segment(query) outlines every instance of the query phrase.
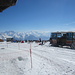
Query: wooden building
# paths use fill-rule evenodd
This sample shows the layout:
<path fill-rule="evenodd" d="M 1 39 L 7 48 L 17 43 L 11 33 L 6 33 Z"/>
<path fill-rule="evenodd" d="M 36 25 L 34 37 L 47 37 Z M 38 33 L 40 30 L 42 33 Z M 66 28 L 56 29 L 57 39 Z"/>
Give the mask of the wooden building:
<path fill-rule="evenodd" d="M 0 39 L 0 42 L 4 42 L 4 40 L 2 39 Z"/>
<path fill-rule="evenodd" d="M 50 43 L 55 46 L 70 46 L 70 47 L 75 49 L 75 32 L 73 31 L 69 31 L 67 32 L 52 32 L 51 35 L 50 39 Z"/>
<path fill-rule="evenodd" d="M 13 42 L 13 38 L 7 38 L 7 40 L 5 41 L 9 42 Z"/>

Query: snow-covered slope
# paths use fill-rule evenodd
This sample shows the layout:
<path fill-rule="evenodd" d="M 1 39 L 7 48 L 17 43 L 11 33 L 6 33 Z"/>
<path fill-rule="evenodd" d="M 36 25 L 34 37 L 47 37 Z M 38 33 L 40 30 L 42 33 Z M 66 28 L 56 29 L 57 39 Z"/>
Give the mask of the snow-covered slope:
<path fill-rule="evenodd" d="M 75 50 L 64 48 L 54 47 L 50 46 L 49 42 L 45 43 L 44 45 L 40 45 L 37 43 L 35 43 L 35 42 L 28 44 L 30 43 L 11 43 L 3 42 L 5 43 L 0 43 L 0 75 L 75 75 Z M 31 64 L 30 49 L 30 44 L 31 44 L 31 48 L 32 52 L 31 57 L 32 55 L 32 62 Z M 32 67 L 31 65 L 32 63 Z"/>
<path fill-rule="evenodd" d="M 4 40 L 9 37 L 11 37 L 17 40 L 38 40 L 40 38 L 43 40 L 48 40 L 50 36 L 50 32 L 46 32 L 34 31 L 24 32 L 20 32 L 8 31 L 4 31 L 6 32 L 1 32 L 0 35 L 0 39 L 4 39 Z"/>

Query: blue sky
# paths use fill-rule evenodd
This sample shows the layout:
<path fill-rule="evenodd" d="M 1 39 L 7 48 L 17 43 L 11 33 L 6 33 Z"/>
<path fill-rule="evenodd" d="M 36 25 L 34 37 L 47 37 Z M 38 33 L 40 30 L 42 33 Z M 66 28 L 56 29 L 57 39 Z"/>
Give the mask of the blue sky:
<path fill-rule="evenodd" d="M 0 32 L 7 31 L 12 31 L 10 30 L 15 31 L 21 32 L 28 31 L 36 30 L 45 31 L 74 31 L 75 29 L 75 0 L 18 0 L 17 4 L 16 5 L 9 8 L 5 10 L 1 13 L 0 14 Z"/>

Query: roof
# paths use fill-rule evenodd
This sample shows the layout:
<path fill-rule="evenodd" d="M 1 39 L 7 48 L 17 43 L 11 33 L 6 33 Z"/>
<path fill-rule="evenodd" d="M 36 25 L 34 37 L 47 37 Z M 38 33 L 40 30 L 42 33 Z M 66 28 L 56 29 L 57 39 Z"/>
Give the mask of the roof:
<path fill-rule="evenodd" d="M 17 0 L 0 0 L 0 12 L 1 12 L 7 8 L 16 4 Z"/>
<path fill-rule="evenodd" d="M 50 32 L 53 33 L 75 33 L 75 31 L 60 31 L 62 32 L 56 31 L 58 32 Z"/>

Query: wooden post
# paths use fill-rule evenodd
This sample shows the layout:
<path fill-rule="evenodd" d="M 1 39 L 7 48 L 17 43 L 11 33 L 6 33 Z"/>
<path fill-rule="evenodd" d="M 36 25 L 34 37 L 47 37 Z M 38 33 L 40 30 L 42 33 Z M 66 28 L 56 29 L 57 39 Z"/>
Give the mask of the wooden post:
<path fill-rule="evenodd" d="M 30 44 L 30 55 L 31 65 L 31 69 L 32 67 L 32 53 L 31 46 L 31 42 Z"/>
<path fill-rule="evenodd" d="M 7 44 L 7 49 L 8 47 L 8 42 Z"/>
<path fill-rule="evenodd" d="M 18 48 L 20 51 L 20 46 L 18 42 Z"/>

